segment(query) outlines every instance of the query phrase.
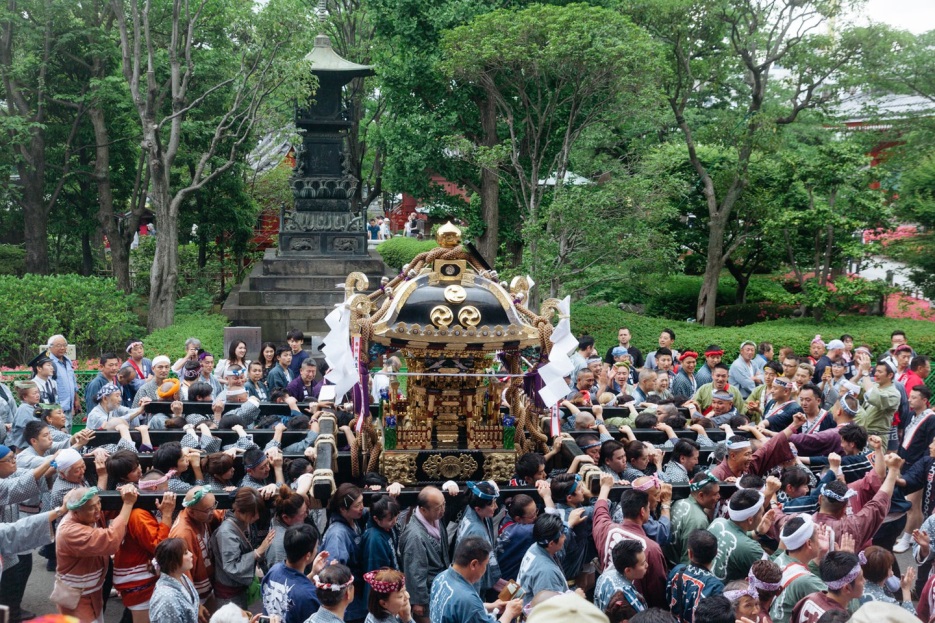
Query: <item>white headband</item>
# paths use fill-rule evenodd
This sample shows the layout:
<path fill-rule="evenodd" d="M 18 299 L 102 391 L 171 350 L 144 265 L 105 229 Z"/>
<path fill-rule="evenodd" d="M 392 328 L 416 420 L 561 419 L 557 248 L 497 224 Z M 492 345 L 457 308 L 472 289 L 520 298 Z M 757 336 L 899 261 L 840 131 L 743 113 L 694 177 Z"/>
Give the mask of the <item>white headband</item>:
<path fill-rule="evenodd" d="M 847 380 L 842 380 L 842 386 L 846 389 L 846 393 L 849 394 L 858 395 L 861 389 L 861 387 L 856 384 L 851 382 Z"/>
<path fill-rule="evenodd" d="M 162 355 L 156 357 L 152 360 L 152 364 L 154 367 L 161 364 L 170 364 L 169 357 Z"/>
<path fill-rule="evenodd" d="M 763 494 L 759 492 L 759 501 L 748 509 L 738 510 L 734 509 L 729 502 L 728 507 L 728 511 L 730 519 L 736 522 L 740 522 L 745 521 L 755 516 L 764 505 L 765 498 Z"/>
<path fill-rule="evenodd" d="M 838 495 L 827 487 L 827 485 L 823 485 L 820 491 L 820 495 L 838 502 L 846 502 L 848 499 L 857 495 L 857 491 L 853 489 L 848 488 L 847 492 L 843 495 Z"/>
<path fill-rule="evenodd" d="M 144 344 L 140 341 L 134 341 L 127 346 L 126 351 L 128 354 L 136 345 L 140 345 Z"/>
<path fill-rule="evenodd" d="M 68 448 L 61 450 L 52 465 L 59 471 L 63 473 L 67 472 L 72 466 L 83 460 L 80 454 L 72 448 Z"/>
<path fill-rule="evenodd" d="M 788 551 L 794 551 L 804 546 L 813 535 L 815 530 L 815 525 L 810 515 L 804 514 L 799 516 L 804 520 L 803 525 L 790 535 L 786 536 L 781 536 L 780 540 Z"/>
<path fill-rule="evenodd" d="M 740 450 L 747 448 L 751 446 L 750 440 L 747 440 L 732 442 L 728 440 L 726 443 L 729 452 Z"/>

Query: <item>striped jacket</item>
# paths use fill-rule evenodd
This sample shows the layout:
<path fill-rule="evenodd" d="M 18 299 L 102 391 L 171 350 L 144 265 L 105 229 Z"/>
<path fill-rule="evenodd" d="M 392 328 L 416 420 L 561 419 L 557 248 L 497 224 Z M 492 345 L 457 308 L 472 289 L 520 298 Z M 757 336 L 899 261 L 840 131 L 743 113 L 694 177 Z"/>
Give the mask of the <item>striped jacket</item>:
<path fill-rule="evenodd" d="M 82 590 L 82 601 L 88 600 L 95 613 L 100 613 L 103 603 L 101 593 L 111 556 L 117 553 L 126 533 L 127 522 L 119 515 L 107 529 L 96 525 L 86 525 L 75 520 L 73 513 L 69 513 L 59 524 L 56 534 L 57 573 L 65 584 Z"/>
<path fill-rule="evenodd" d="M 113 578 L 114 586 L 120 593 L 125 606 L 141 605 L 149 601 L 156 583 L 156 577 L 149 571 L 148 564 L 154 555 L 156 546 L 169 536 L 169 525 L 158 520 L 152 512 L 141 509 L 134 509 L 131 513 L 124 542 L 114 557 L 114 565 Z"/>
<path fill-rule="evenodd" d="M 169 533 L 169 538 L 180 538 L 185 541 L 187 549 L 193 553 L 194 559 L 194 566 L 188 573 L 195 587 L 202 603 L 213 595 L 213 570 L 208 548 L 210 533 L 208 525 L 197 522 L 191 519 L 188 509 L 184 509 L 178 516 Z"/>

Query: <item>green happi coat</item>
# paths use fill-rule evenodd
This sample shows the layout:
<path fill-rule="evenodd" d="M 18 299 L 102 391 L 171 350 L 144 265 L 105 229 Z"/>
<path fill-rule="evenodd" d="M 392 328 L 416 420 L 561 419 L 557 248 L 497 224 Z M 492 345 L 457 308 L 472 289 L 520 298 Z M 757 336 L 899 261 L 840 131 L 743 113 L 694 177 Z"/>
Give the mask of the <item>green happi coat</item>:
<path fill-rule="evenodd" d="M 712 573 L 726 584 L 731 581 L 746 579 L 753 563 L 763 557 L 764 551 L 757 541 L 748 536 L 734 521 L 723 518 L 717 518 L 710 525 L 708 529 L 718 540 L 718 551 L 712 566 Z"/>
<path fill-rule="evenodd" d="M 774 561 L 782 571 L 781 583 L 784 587 L 782 591 L 774 600 L 769 612 L 770 617 L 774 623 L 789 623 L 796 603 L 808 595 L 820 591 L 827 590 L 826 586 L 817 575 L 817 569 L 812 561 L 806 566 L 799 563 L 784 551 L 775 556 Z"/>
<path fill-rule="evenodd" d="M 708 409 L 712 404 L 714 389 L 713 383 L 708 383 L 699 387 L 692 398 L 702 410 Z M 739 414 L 744 414 L 746 411 L 746 404 L 737 388 L 729 385 L 727 390 L 734 398 L 733 403 Z"/>
<path fill-rule="evenodd" d="M 704 509 L 698 504 L 692 495 L 674 502 L 671 509 L 671 528 L 668 546 L 664 549 L 671 568 L 680 563 L 689 563 L 687 542 L 692 530 L 708 528 L 710 520 Z"/>

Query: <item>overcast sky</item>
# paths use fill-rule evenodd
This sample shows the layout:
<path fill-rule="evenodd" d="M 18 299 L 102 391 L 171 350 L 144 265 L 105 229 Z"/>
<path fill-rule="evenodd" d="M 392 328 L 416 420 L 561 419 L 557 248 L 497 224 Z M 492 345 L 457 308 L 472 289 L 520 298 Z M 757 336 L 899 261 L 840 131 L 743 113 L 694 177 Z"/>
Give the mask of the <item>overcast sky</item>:
<path fill-rule="evenodd" d="M 882 22 L 917 34 L 935 29 L 935 1 L 931 0 L 868 0 L 863 12 L 865 22 L 867 17 L 876 22 Z"/>

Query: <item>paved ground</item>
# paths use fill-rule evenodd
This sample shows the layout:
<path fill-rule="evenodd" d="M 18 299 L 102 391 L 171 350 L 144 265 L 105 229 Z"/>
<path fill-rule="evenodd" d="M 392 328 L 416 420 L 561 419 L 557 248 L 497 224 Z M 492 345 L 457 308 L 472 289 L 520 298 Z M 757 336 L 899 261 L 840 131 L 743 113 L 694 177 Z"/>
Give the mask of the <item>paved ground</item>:
<path fill-rule="evenodd" d="M 53 605 L 48 598 L 51 593 L 54 579 L 54 573 L 46 571 L 45 564 L 47 560 L 34 552 L 33 557 L 33 568 L 23 603 L 23 608 L 38 615 L 58 612 Z M 115 597 L 108 601 L 104 619 L 105 623 L 119 623 L 125 609 L 119 598 Z M 255 613 L 262 611 L 257 603 L 251 611 Z"/>
<path fill-rule="evenodd" d="M 51 594 L 54 574 L 45 570 L 45 559 L 34 553 L 34 567 L 30 579 L 23 605 L 24 609 L 40 614 L 46 614 L 55 612 L 54 605 L 49 602 L 48 597 Z M 107 609 L 105 613 L 105 623 L 119 623 L 124 610 L 119 598 L 113 598 L 109 600 Z M 900 566 L 903 570 L 912 564 L 911 553 L 897 554 Z M 252 610 L 255 613 L 261 611 L 259 604 L 255 604 Z"/>

